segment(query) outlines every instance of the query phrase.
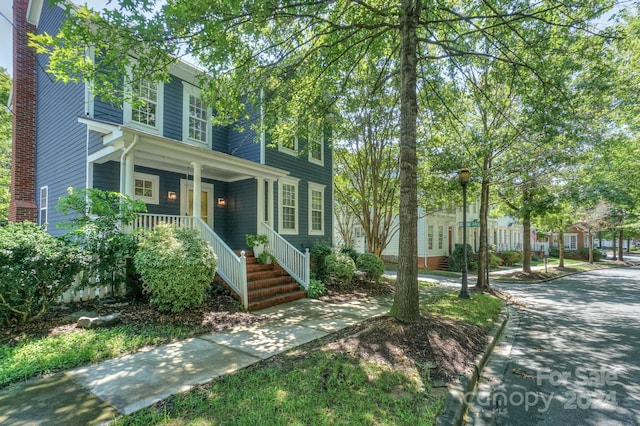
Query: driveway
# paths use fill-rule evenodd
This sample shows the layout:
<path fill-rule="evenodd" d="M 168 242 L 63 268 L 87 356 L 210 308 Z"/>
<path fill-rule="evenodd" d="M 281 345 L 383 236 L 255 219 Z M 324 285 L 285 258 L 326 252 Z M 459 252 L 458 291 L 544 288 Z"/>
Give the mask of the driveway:
<path fill-rule="evenodd" d="M 508 326 L 483 373 L 476 395 L 467 397 L 471 402 L 466 424 L 484 425 L 640 425 L 640 267 L 602 270 L 579 274 L 546 283 L 534 284 L 500 284 L 496 286 L 514 295 L 523 304 L 512 308 Z"/>

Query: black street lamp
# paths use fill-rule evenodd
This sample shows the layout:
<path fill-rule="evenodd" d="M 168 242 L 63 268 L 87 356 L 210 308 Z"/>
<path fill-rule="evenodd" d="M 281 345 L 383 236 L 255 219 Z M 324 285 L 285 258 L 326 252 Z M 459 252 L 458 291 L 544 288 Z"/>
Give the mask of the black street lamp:
<path fill-rule="evenodd" d="M 459 178 L 463 191 L 463 254 L 462 277 L 462 287 L 458 298 L 471 299 L 468 290 L 467 263 L 468 265 L 467 252 L 467 187 L 470 175 L 470 170 L 467 168 L 463 168 L 458 171 Z"/>

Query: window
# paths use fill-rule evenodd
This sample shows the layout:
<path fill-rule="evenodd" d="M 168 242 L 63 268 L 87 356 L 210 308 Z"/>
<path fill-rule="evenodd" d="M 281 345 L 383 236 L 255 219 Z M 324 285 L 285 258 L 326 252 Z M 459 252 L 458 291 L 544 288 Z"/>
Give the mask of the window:
<path fill-rule="evenodd" d="M 288 138 L 287 140 L 279 142 L 278 147 L 279 151 L 287 153 L 293 155 L 297 155 L 298 147 L 298 137 L 296 134 L 294 137 Z"/>
<path fill-rule="evenodd" d="M 438 228 L 438 249 L 443 249 L 444 230 L 442 225 L 439 225 Z"/>
<path fill-rule="evenodd" d="M 298 181 L 291 179 L 281 179 L 279 182 L 279 232 L 282 234 L 298 234 L 298 222 L 297 218 L 298 200 L 297 194 L 298 186 Z"/>
<path fill-rule="evenodd" d="M 161 134 L 163 121 L 163 92 L 164 86 L 162 82 L 154 82 L 142 80 L 131 83 L 127 90 L 132 99 L 136 101 L 140 101 L 141 105 L 132 106 L 129 102 L 125 102 L 124 107 L 124 122 L 134 127 L 157 134 Z"/>
<path fill-rule="evenodd" d="M 159 204 L 159 177 L 155 175 L 151 175 L 142 173 L 134 173 L 134 198 L 149 204 Z"/>
<path fill-rule="evenodd" d="M 428 228 L 428 250 L 432 250 L 433 248 L 433 237 L 434 227 L 433 225 L 429 225 Z"/>
<path fill-rule="evenodd" d="M 493 244 L 497 246 L 498 242 L 497 237 L 497 232 L 494 228 L 493 235 Z"/>
<path fill-rule="evenodd" d="M 323 154 L 324 148 L 324 137 L 321 131 L 316 130 L 310 132 L 309 135 L 308 146 L 309 154 L 308 158 L 310 162 L 320 165 L 324 164 L 323 160 L 324 160 Z"/>
<path fill-rule="evenodd" d="M 40 226 L 46 226 L 48 219 L 48 186 L 44 186 L 40 188 L 39 211 L 39 215 L 38 222 Z"/>
<path fill-rule="evenodd" d="M 184 141 L 199 145 L 203 144 L 209 146 L 211 138 L 210 114 L 210 110 L 204 103 L 200 95 L 200 90 L 194 86 L 183 82 L 183 137 Z"/>
<path fill-rule="evenodd" d="M 309 183 L 309 235 L 324 235 L 324 192 L 325 186 L 311 183 Z"/>

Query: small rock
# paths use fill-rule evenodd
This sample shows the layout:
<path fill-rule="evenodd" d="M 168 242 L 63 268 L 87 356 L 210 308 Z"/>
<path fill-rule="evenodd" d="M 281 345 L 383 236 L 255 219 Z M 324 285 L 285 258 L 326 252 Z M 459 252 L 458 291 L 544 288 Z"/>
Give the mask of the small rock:
<path fill-rule="evenodd" d="M 121 314 L 118 312 L 113 314 L 104 316 L 96 317 L 90 317 L 84 316 L 79 318 L 77 323 L 77 327 L 82 328 L 88 329 L 92 329 L 100 327 L 108 327 L 120 323 L 121 319 L 120 318 Z"/>

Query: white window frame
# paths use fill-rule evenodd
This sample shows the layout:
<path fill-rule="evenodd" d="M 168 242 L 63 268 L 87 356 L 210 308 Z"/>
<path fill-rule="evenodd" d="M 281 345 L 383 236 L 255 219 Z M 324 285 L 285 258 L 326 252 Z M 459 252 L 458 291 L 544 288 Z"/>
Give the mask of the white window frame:
<path fill-rule="evenodd" d="M 211 149 L 212 143 L 212 127 L 211 123 L 212 109 L 209 107 L 205 107 L 206 111 L 206 115 L 205 119 L 206 123 L 205 136 L 205 141 L 193 138 L 189 136 L 190 124 L 190 116 L 189 112 L 190 104 L 190 97 L 193 96 L 198 97 L 202 103 L 201 89 L 186 82 L 183 82 L 183 109 L 182 113 L 183 121 L 183 141 L 196 146 L 205 146 Z"/>
<path fill-rule="evenodd" d="M 157 95 L 156 104 L 156 122 L 154 127 L 147 124 L 138 122 L 133 120 L 133 108 L 130 102 L 125 101 L 123 108 L 123 120 L 124 124 L 145 131 L 162 136 L 163 131 L 164 103 L 164 83 L 160 81 L 161 82 L 151 82 L 156 84 L 156 91 Z M 131 88 L 131 83 L 126 83 L 125 90 L 126 97 L 132 97 Z"/>
<path fill-rule="evenodd" d="M 278 229 L 280 234 L 285 235 L 298 235 L 299 223 L 299 208 L 300 204 L 299 199 L 299 187 L 298 189 L 299 180 L 294 178 L 280 178 L 278 181 Z M 283 199 L 284 185 L 289 185 L 294 187 L 295 195 L 295 204 L 293 207 L 295 211 L 294 218 L 295 224 L 294 228 L 289 228 L 285 229 L 283 226 L 283 210 L 285 206 L 283 204 Z"/>
<path fill-rule="evenodd" d="M 294 148 L 293 150 L 290 148 L 284 145 L 280 142 L 278 142 L 278 150 L 281 152 L 291 155 L 296 156 L 298 155 L 299 143 L 299 139 L 297 134 L 293 137 L 294 143 Z"/>
<path fill-rule="evenodd" d="M 47 229 L 48 217 L 48 186 L 42 186 L 40 188 L 38 220 L 40 226 L 43 226 L 45 230 Z M 43 219 L 44 216 L 44 221 Z"/>
<path fill-rule="evenodd" d="M 325 220 L 324 208 L 325 208 L 325 187 L 327 186 L 309 182 L 308 185 L 308 235 L 324 235 L 325 228 L 324 224 Z M 313 230 L 313 212 L 318 210 L 313 210 L 313 198 L 312 196 L 314 191 L 316 192 L 320 192 L 321 196 L 321 205 L 320 209 L 321 217 L 321 230 Z"/>
<path fill-rule="evenodd" d="M 324 135 L 322 131 L 313 130 L 309 132 L 307 144 L 308 154 L 308 161 L 317 165 L 324 166 Z M 313 157 L 312 153 L 313 153 L 312 145 L 316 140 L 320 146 L 320 158 L 318 159 Z"/>
<path fill-rule="evenodd" d="M 444 226 L 442 225 L 438 225 L 438 250 L 442 250 L 444 247 Z"/>
<path fill-rule="evenodd" d="M 434 230 L 434 225 L 428 225 L 427 230 L 427 244 L 428 250 L 433 250 L 433 240 L 434 234 L 433 236 Z"/>
<path fill-rule="evenodd" d="M 148 204 L 152 204 L 159 205 L 159 176 L 144 173 L 134 172 L 134 199 L 142 201 Z M 152 184 L 152 195 L 151 197 L 135 195 L 135 180 L 139 180 L 150 181 Z"/>

